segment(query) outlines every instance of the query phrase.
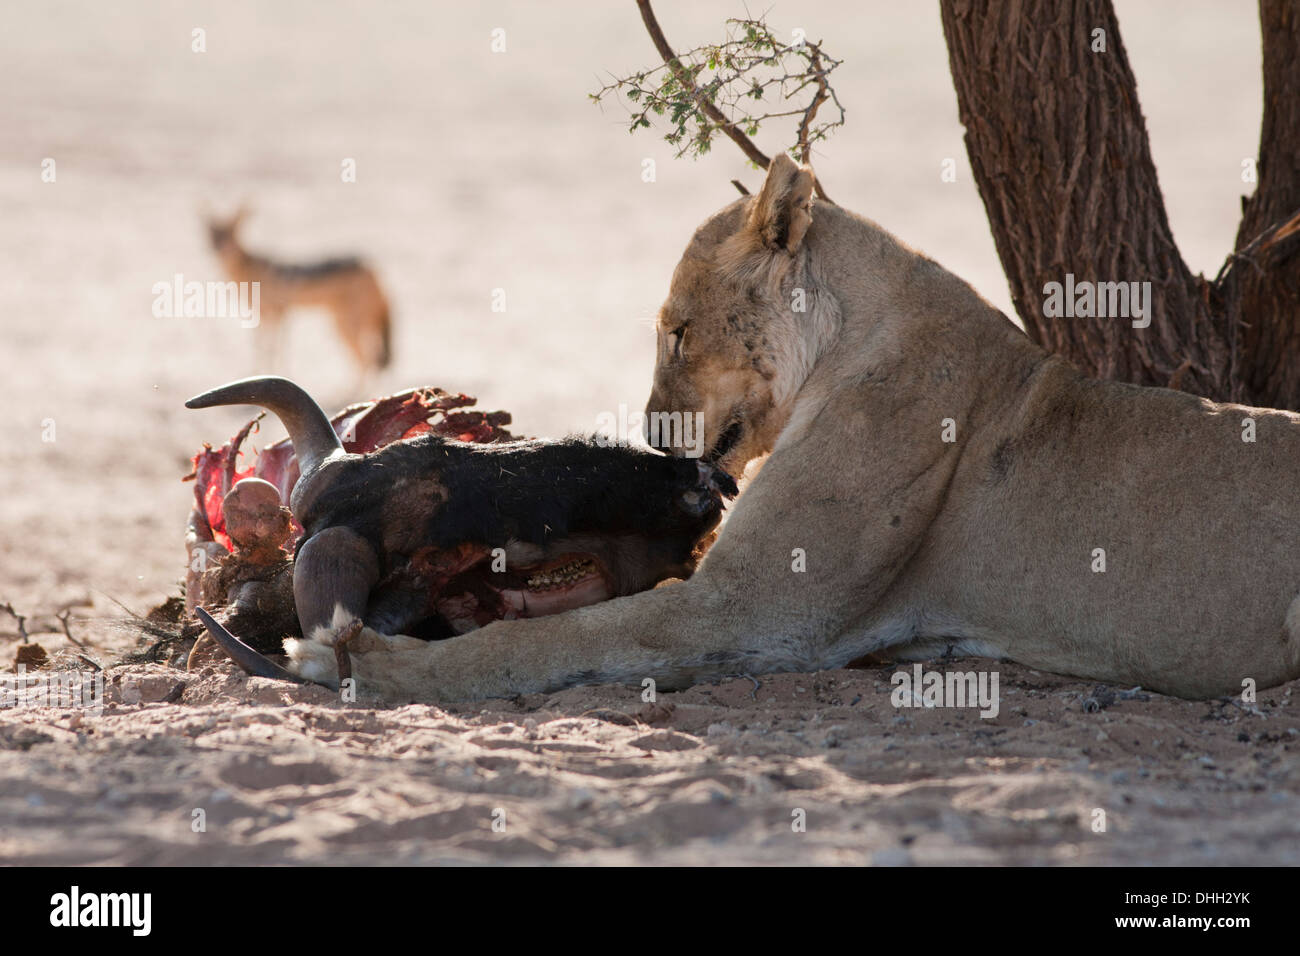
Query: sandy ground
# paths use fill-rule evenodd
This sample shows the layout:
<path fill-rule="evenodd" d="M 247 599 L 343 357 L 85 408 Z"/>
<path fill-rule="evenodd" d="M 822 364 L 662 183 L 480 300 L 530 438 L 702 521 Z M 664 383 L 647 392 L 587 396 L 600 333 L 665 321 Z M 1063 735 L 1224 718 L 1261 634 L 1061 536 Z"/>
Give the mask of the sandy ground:
<path fill-rule="evenodd" d="M 155 319 L 152 288 L 159 280 L 220 278 L 199 226 L 199 207 L 253 203 L 248 245 L 291 259 L 360 251 L 374 263 L 396 308 L 396 363 L 370 393 L 426 382 L 478 395 L 482 407 L 511 409 L 521 434 L 592 430 L 600 412 L 643 405 L 652 362 L 650 321 L 692 228 L 733 196 L 729 179 L 760 180 L 731 149 L 692 163 L 585 101 L 603 73 L 648 64 L 652 52 L 631 3 L 336 4 L 276 2 L 5 5 L 0 20 L 0 281 L 5 439 L 0 445 L 0 599 L 28 616 L 33 639 L 54 653 L 72 650 L 54 617 L 64 607 L 88 658 L 108 666 L 135 641 L 118 622 L 176 592 L 190 487 L 178 482 L 199 442 L 230 437 L 238 411 L 185 412 L 183 398 L 213 384 L 260 370 L 256 333 L 225 319 Z M 1300 717 L 1288 688 L 1262 693 L 1257 714 L 1218 704 L 1131 698 L 1085 713 L 1093 687 L 1003 665 L 1001 715 L 892 708 L 887 670 L 851 671 L 724 682 L 662 697 L 656 710 L 627 688 L 599 687 L 466 709 L 350 710 L 322 693 L 245 680 L 223 668 L 191 675 L 140 665 L 108 672 L 134 690 L 99 715 L 22 708 L 0 713 L 0 861 L 113 863 L 303 861 L 1286 863 L 1300 855 L 1296 751 Z M 829 192 L 956 270 L 1003 309 L 1008 299 L 965 155 L 934 5 L 809 0 L 773 6 L 769 20 L 781 31 L 802 27 L 845 60 L 840 88 L 851 122 L 816 158 Z M 1174 229 L 1193 268 L 1214 271 L 1239 217 L 1241 159 L 1254 153 L 1259 123 L 1258 29 L 1252 3 L 1120 3 Z M 342 350 L 316 316 L 296 317 L 284 367 L 330 406 L 357 398 Z M 714 37 L 740 4 L 661 2 L 660 18 L 678 46 Z M 0 613 L 0 665 L 9 666 L 19 641 L 13 621 Z M 506 29 L 507 53 L 490 53 L 490 30 Z M 340 182 L 340 163 L 356 159 L 357 183 Z M 959 181 L 941 183 L 939 166 L 955 158 Z M 207 53 L 191 52 L 193 28 L 207 30 Z M 493 289 L 506 289 L 507 312 L 491 312 Z M 41 182 L 43 159 L 56 160 L 57 181 Z M 657 160 L 655 183 L 640 180 L 645 158 Z M 193 833 L 194 809 L 206 811 L 206 833 Z M 1107 811 L 1106 833 L 1093 832 L 1094 810 Z M 806 810 L 806 832 L 793 832 L 794 810 Z"/>
<path fill-rule="evenodd" d="M 436 863 L 440 862 L 1018 864 L 1295 864 L 1300 862 L 1300 719 L 1291 688 L 1265 694 L 1254 715 L 1232 705 L 1159 698 L 1109 700 L 1105 691 L 1013 666 L 1001 666 L 1002 709 L 992 720 L 969 711 L 893 707 L 889 668 L 723 681 L 641 703 L 639 691 L 606 685 L 449 710 L 422 705 L 380 711 L 342 706 L 329 691 L 252 678 L 223 665 L 185 676 L 158 666 L 119 670 L 108 696 L 132 702 L 107 705 L 101 717 L 22 709 L 0 723 L 0 858 L 20 863 Z"/>

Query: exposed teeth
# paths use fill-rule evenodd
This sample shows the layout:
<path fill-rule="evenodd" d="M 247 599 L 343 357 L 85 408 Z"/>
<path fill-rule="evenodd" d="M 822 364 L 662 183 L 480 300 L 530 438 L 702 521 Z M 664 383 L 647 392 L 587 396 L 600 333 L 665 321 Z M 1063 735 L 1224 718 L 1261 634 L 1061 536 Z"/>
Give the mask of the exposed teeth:
<path fill-rule="evenodd" d="M 583 559 L 531 576 L 526 583 L 530 590 L 548 590 L 566 587 L 574 582 L 590 575 L 595 571 L 594 562 L 588 559 Z"/>

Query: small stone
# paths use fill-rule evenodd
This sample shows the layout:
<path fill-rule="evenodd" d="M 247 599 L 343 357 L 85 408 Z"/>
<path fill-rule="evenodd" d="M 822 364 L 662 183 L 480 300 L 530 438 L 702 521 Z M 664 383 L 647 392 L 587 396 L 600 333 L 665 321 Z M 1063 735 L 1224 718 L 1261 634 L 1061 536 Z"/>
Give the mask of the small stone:
<path fill-rule="evenodd" d="M 48 662 L 48 654 L 40 644 L 31 643 L 19 645 L 16 651 L 14 663 L 16 671 L 17 665 L 24 665 L 29 669 L 44 667 Z"/>
<path fill-rule="evenodd" d="M 181 682 L 169 676 L 149 674 L 142 677 L 139 683 L 139 692 L 140 700 L 145 703 L 168 702 L 173 702 L 178 698 L 177 687 Z"/>

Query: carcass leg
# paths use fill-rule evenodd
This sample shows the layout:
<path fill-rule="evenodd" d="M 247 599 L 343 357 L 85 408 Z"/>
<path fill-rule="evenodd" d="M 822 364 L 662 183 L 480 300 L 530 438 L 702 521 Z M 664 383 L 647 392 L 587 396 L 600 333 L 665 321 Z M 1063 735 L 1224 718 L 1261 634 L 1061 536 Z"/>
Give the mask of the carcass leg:
<path fill-rule="evenodd" d="M 379 579 L 378 561 L 370 543 L 349 528 L 335 526 L 324 530 L 308 539 L 299 550 L 294 568 L 294 598 L 303 636 L 315 635 L 318 629 L 335 632 L 364 616 L 370 592 Z M 324 642 L 333 644 L 332 633 Z"/>

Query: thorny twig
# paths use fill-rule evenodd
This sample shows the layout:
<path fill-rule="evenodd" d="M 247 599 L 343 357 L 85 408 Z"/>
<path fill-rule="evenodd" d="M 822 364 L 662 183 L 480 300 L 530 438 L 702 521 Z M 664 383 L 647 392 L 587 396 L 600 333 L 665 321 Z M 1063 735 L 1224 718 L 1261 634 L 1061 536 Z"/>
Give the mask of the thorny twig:
<path fill-rule="evenodd" d="M 694 82 L 694 72 L 683 66 L 680 60 L 669 44 L 648 0 L 636 0 L 645 26 L 663 62 L 686 93 L 690 94 L 703 114 L 716 124 L 716 128 L 734 141 L 752 162 L 765 169 L 771 160 L 733 123 L 729 121 L 708 95 L 700 92 Z M 646 125 L 646 111 L 655 107 L 651 105 L 643 109 L 639 115 L 639 125 Z M 689 147 L 682 147 L 683 152 Z M 601 94 L 610 88 L 606 87 Z M 646 74 L 637 79 L 643 79 Z"/>
<path fill-rule="evenodd" d="M 29 636 L 25 626 L 26 616 L 18 614 L 11 603 L 7 602 L 0 606 L 0 611 L 5 611 L 16 619 L 19 634 L 23 644 L 29 643 Z"/>
<path fill-rule="evenodd" d="M 618 90 L 639 107 L 631 113 L 630 131 L 651 126 L 651 115 L 666 117 L 673 127 L 664 138 L 678 149 L 678 157 L 688 152 L 698 156 L 708 151 L 715 132 L 730 138 L 756 167 L 767 169 L 770 160 L 751 139 L 765 120 L 798 116 L 797 143 L 791 150 L 800 162 L 809 162 L 812 146 L 844 123 L 845 111 L 827 77 L 841 62 L 824 53 L 820 44 L 805 40 L 792 44 L 780 43 L 762 19 L 728 19 L 729 37 L 721 44 L 700 46 L 679 57 L 668 42 L 648 0 L 636 0 L 643 22 L 663 65 L 622 78 L 615 78 L 590 96 L 595 103 Z M 814 91 L 809 103 L 786 110 L 749 111 L 750 103 L 762 103 L 767 93 L 774 90 L 782 101 L 792 101 L 811 86 Z M 837 119 L 815 123 L 819 108 L 830 100 L 838 109 Z M 814 184 L 819 198 L 830 201 L 820 183 Z"/>
<path fill-rule="evenodd" d="M 799 127 L 799 160 L 805 164 L 809 162 L 811 149 L 809 138 L 810 127 L 820 107 L 831 94 L 826 79 L 826 70 L 822 69 L 820 47 L 816 44 L 809 44 L 811 74 L 817 84 L 818 92 L 809 104 L 805 111 Z M 794 92 L 799 92 L 802 86 Z"/>
<path fill-rule="evenodd" d="M 70 609 L 66 609 L 56 614 L 56 619 L 60 622 L 64 634 L 70 642 L 84 650 L 89 648 L 84 644 L 73 636 L 70 631 L 69 622 L 71 611 Z"/>

